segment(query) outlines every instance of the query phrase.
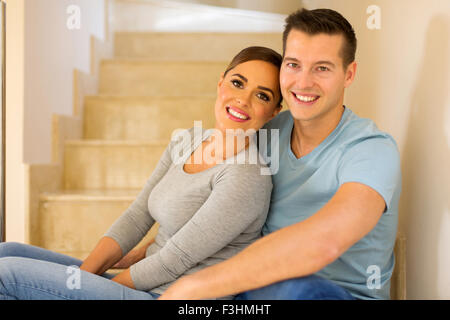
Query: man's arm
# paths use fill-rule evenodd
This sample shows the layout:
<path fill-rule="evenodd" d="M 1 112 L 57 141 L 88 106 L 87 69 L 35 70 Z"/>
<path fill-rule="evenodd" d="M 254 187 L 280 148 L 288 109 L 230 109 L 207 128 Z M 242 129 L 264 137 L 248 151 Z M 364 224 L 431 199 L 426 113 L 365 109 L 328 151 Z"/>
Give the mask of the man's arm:
<path fill-rule="evenodd" d="M 314 215 L 303 221 L 276 231 L 260 239 L 230 259 L 187 276 L 181 278 L 168 288 L 159 299 L 200 299 L 215 298 L 259 288 L 280 281 L 292 278 L 310 275 L 320 270 L 335 260 L 349 248 L 373 229 L 384 211 L 386 205 L 382 196 L 373 189 L 360 183 L 350 182 L 342 185 L 330 201 Z"/>

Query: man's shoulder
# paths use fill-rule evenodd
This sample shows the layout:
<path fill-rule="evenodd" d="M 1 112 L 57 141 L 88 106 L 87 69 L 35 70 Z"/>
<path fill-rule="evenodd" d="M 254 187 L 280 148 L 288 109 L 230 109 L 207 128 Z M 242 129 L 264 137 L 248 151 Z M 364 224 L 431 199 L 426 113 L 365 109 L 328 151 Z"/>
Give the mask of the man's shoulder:
<path fill-rule="evenodd" d="M 339 139 L 343 144 L 346 149 L 353 149 L 354 147 L 363 145 L 368 146 L 374 145 L 378 146 L 380 145 L 390 149 L 397 150 L 397 144 L 394 138 L 388 133 L 382 130 L 380 130 L 374 121 L 368 118 L 363 118 L 358 116 L 349 109 L 349 114 L 342 127 Z"/>

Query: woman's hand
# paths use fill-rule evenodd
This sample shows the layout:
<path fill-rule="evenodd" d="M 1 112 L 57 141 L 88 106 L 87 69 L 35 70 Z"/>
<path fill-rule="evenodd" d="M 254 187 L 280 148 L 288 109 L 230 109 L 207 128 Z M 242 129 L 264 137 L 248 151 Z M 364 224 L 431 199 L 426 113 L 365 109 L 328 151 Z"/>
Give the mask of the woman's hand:
<path fill-rule="evenodd" d="M 119 269 L 127 269 L 127 268 L 145 258 L 145 253 L 146 249 L 147 248 L 144 247 L 140 248 L 131 250 L 128 254 L 121 258 L 121 260 L 116 263 L 112 268 Z"/>
<path fill-rule="evenodd" d="M 119 261 L 111 268 L 120 269 L 126 269 L 145 258 L 147 248 L 154 242 L 154 239 L 151 239 L 148 243 L 143 246 L 143 247 L 135 249 L 132 250 Z"/>
<path fill-rule="evenodd" d="M 115 276 L 112 280 L 113 281 L 123 285 L 130 288 L 135 289 L 135 287 L 130 274 L 130 269 L 128 268 L 119 274 Z"/>

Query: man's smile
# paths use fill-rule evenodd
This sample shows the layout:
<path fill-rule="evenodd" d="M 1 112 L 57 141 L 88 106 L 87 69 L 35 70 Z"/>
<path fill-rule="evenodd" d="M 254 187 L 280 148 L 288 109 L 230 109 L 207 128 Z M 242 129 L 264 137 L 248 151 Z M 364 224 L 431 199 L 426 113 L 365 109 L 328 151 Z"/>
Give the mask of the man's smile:
<path fill-rule="evenodd" d="M 306 94 L 302 94 L 293 92 L 291 92 L 295 100 L 301 104 L 310 105 L 314 104 L 320 97 L 319 95 Z"/>

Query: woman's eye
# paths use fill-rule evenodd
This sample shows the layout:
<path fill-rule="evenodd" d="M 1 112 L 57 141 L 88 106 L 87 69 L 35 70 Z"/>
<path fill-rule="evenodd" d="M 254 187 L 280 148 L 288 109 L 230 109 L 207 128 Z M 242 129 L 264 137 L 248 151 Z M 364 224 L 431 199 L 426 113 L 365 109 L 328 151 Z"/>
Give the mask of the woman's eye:
<path fill-rule="evenodd" d="M 270 97 L 266 94 L 261 92 L 262 93 L 258 93 L 257 96 L 258 98 L 262 99 L 262 100 L 267 102 L 270 101 Z"/>
<path fill-rule="evenodd" d="M 231 82 L 233 85 L 233 86 L 238 88 L 242 88 L 243 86 L 242 82 L 239 80 L 231 80 Z"/>

